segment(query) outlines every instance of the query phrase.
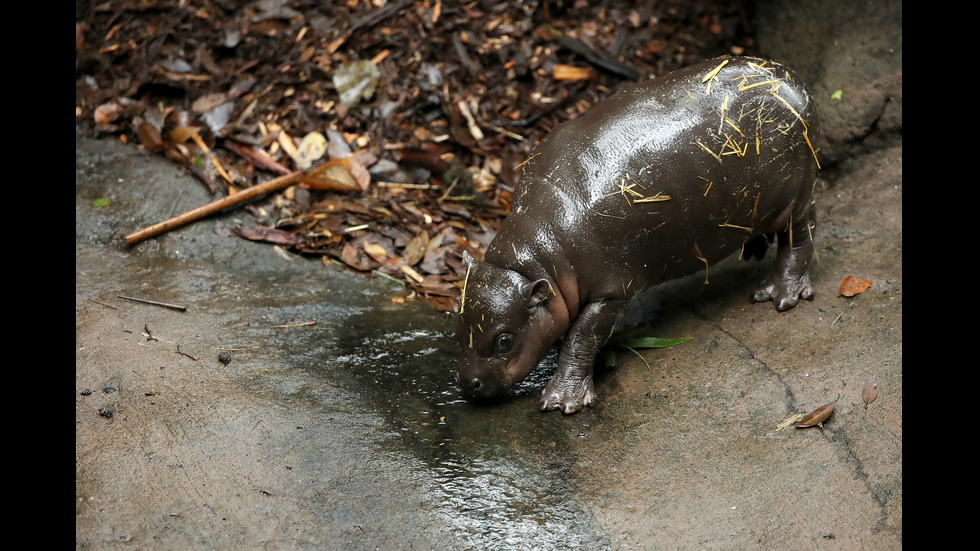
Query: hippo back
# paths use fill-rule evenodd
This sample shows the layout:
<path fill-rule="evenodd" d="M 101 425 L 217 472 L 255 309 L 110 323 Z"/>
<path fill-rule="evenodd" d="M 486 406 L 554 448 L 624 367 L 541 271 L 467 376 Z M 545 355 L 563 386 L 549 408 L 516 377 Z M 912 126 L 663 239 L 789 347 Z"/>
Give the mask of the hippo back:
<path fill-rule="evenodd" d="M 574 271 L 583 295 L 609 294 L 630 295 L 658 282 L 697 271 L 737 251 L 753 238 L 786 224 L 790 214 L 809 209 L 817 165 L 811 142 L 817 131 L 817 119 L 809 93 L 786 67 L 760 59 L 722 57 L 623 89 L 578 118 L 559 125 L 532 151 L 513 199 L 512 210 L 486 254 L 487 261 L 520 271 L 530 257 L 563 257 Z"/>

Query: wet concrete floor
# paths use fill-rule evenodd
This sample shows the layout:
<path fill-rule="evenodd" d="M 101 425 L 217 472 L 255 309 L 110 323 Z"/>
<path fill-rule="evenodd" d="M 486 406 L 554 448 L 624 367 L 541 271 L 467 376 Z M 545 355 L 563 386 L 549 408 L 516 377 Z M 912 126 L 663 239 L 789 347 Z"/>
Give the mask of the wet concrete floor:
<path fill-rule="evenodd" d="M 708 286 L 703 274 L 675 282 L 646 296 L 642 310 L 654 336 L 695 338 L 675 348 L 642 352 L 648 366 L 627 351 L 597 379 L 598 406 L 572 416 L 537 412 L 535 395 L 547 379 L 548 362 L 517 397 L 489 407 L 463 401 L 453 382 L 454 339 L 451 318 L 421 302 L 393 303 L 405 291 L 389 279 L 361 276 L 216 231 L 250 215 L 238 209 L 129 248 L 121 236 L 208 201 L 201 184 L 165 160 L 121 144 L 78 137 L 76 141 L 76 547 L 86 549 L 857 549 L 900 549 L 902 533 L 902 372 L 901 147 L 879 152 L 818 198 L 816 300 L 780 314 L 769 304 L 750 304 L 747 295 L 771 263 L 729 261 L 712 269 Z M 806 413 L 840 396 L 835 414 L 822 428 L 775 430 L 777 424 L 796 413 Z M 873 280 L 872 288 L 852 300 L 837 296 L 837 282 L 848 273 Z M 875 374 L 882 394 L 869 408 L 861 401 L 861 388 Z M 122 300 L 119 294 L 187 305 L 185 312 Z M 110 199 L 107 207 L 92 206 L 97 198 Z"/>

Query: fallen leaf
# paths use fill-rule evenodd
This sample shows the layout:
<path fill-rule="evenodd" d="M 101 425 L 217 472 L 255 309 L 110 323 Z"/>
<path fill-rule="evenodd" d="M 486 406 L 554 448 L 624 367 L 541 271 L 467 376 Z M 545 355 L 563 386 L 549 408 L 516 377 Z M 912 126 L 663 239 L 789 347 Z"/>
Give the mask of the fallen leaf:
<path fill-rule="evenodd" d="M 172 129 L 169 133 L 170 141 L 177 144 L 183 144 L 190 140 L 194 134 L 198 133 L 201 128 L 200 126 L 180 126 Z"/>
<path fill-rule="evenodd" d="M 240 228 L 239 233 L 242 237 L 252 241 L 267 242 L 282 245 L 296 245 L 305 241 L 302 236 L 289 232 L 277 229 L 253 225 L 244 225 Z"/>
<path fill-rule="evenodd" d="M 455 298 L 451 297 L 437 296 L 435 297 L 429 297 L 428 302 L 437 310 L 448 312 L 453 312 L 455 305 Z"/>
<path fill-rule="evenodd" d="M 403 265 L 399 267 L 399 269 L 418 284 L 422 284 L 424 282 L 424 278 L 416 271 L 408 265 Z"/>
<path fill-rule="evenodd" d="M 593 76 L 593 72 L 588 68 L 579 67 L 570 65 L 557 64 L 552 67 L 552 74 L 554 79 L 559 80 L 577 80 L 588 79 Z"/>
<path fill-rule="evenodd" d="M 627 348 L 662 348 L 671 347 L 693 339 L 689 337 L 685 338 L 674 338 L 670 339 L 666 338 L 648 337 L 623 337 L 614 339 L 610 343 L 610 344 Z"/>
<path fill-rule="evenodd" d="M 119 117 L 121 110 L 121 105 L 113 100 L 97 107 L 94 112 L 94 119 L 96 123 L 102 124 L 111 122 L 115 120 Z"/>
<path fill-rule="evenodd" d="M 312 164 L 323 156 L 327 149 L 327 141 L 323 134 L 316 132 L 311 132 L 305 136 L 299 144 L 295 159 L 298 168 L 305 170 L 309 168 Z"/>
<path fill-rule="evenodd" d="M 429 236 L 425 230 L 421 230 L 419 234 L 412 238 L 405 248 L 402 257 L 407 265 L 413 266 L 419 262 L 424 256 L 429 240 Z"/>
<path fill-rule="evenodd" d="M 354 157 L 347 159 L 348 163 L 347 168 L 361 190 L 367 189 L 371 181 L 371 177 L 369 172 L 365 166 Z"/>
<path fill-rule="evenodd" d="M 367 100 L 373 95 L 381 76 L 380 72 L 376 65 L 367 60 L 360 60 L 340 65 L 333 75 L 333 83 L 340 95 L 340 99 L 342 103 L 349 105 L 360 99 Z"/>
<path fill-rule="evenodd" d="M 869 288 L 872 281 L 848 275 L 841 280 L 839 286 L 840 294 L 846 297 L 851 297 L 861 293 Z"/>
<path fill-rule="evenodd" d="M 137 129 L 137 135 L 142 145 L 149 150 L 153 150 L 159 147 L 163 144 L 163 140 L 159 130 L 154 125 L 147 121 L 142 119 L 137 120 L 133 119 Z"/>
<path fill-rule="evenodd" d="M 875 375 L 872 375 L 866 383 L 862 391 L 862 398 L 865 403 L 865 409 L 878 397 L 878 383 Z"/>
<path fill-rule="evenodd" d="M 636 348 L 662 348 L 671 347 L 693 339 L 691 338 L 674 338 L 670 339 L 666 338 L 648 337 L 618 337 L 608 341 L 608 346 L 604 352 L 604 363 L 606 367 L 615 367 L 615 353 L 612 347 L 619 347 L 630 351 L 637 355 L 646 363 L 645 358 L 637 352 Z"/>
<path fill-rule="evenodd" d="M 380 245 L 373 243 L 369 242 L 365 242 L 363 247 L 366 253 L 372 257 L 376 262 L 383 263 L 385 258 L 387 255 L 385 248 Z"/>
<path fill-rule="evenodd" d="M 367 188 L 357 181 L 348 168 L 352 162 L 351 158 L 327 161 L 317 168 L 300 178 L 300 182 L 309 189 L 320 190 L 349 191 L 361 191 Z"/>
<path fill-rule="evenodd" d="M 201 114 L 209 112 L 226 101 L 228 97 L 226 93 L 222 92 L 203 95 L 196 99 L 191 106 L 192 111 Z"/>
<path fill-rule="evenodd" d="M 331 159 L 340 159 L 352 156 L 353 155 L 353 151 L 341 133 L 335 130 L 327 129 L 327 134 L 325 138 L 327 139 L 326 149 L 328 154 Z"/>
<path fill-rule="evenodd" d="M 349 244 L 345 244 L 341 253 L 341 261 L 348 266 L 359 271 L 369 271 L 372 267 L 369 258 L 364 254 L 362 249 Z"/>
<path fill-rule="evenodd" d="M 284 132 L 280 132 L 276 140 L 283 152 L 295 161 L 297 161 L 298 151 L 296 144 L 291 136 Z M 310 167 L 298 167 L 304 170 Z"/>
<path fill-rule="evenodd" d="M 812 412 L 801 419 L 796 425 L 797 428 L 808 428 L 813 426 L 822 425 L 822 423 L 828 419 L 835 409 L 836 400 L 816 409 Z"/>

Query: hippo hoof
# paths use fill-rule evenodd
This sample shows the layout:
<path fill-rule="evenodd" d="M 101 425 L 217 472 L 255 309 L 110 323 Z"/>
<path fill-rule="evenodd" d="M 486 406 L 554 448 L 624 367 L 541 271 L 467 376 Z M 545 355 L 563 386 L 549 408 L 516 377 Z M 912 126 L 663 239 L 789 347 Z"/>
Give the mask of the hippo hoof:
<path fill-rule="evenodd" d="M 800 299 L 809 300 L 813 300 L 814 296 L 813 290 L 808 278 L 805 278 L 801 281 L 782 281 L 768 282 L 755 291 L 752 297 L 752 302 L 759 302 L 774 301 L 777 311 L 785 311 L 795 307 Z"/>
<path fill-rule="evenodd" d="M 563 385 L 550 383 L 543 391 L 541 399 L 539 403 L 541 411 L 560 410 L 565 414 L 575 413 L 586 407 L 592 407 L 597 400 L 592 381 L 589 379 L 578 384 L 571 383 Z M 562 388 L 565 390 L 553 389 L 553 386 Z"/>

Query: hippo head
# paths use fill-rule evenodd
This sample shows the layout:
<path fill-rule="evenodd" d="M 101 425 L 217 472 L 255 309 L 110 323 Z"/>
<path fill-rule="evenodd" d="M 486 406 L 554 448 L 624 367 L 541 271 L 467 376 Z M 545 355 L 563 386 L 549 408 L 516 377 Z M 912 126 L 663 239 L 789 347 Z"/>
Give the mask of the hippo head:
<path fill-rule="evenodd" d="M 549 303 L 557 303 L 553 287 L 547 279 L 531 281 L 519 273 L 484 262 L 476 262 L 465 254 L 468 271 L 463 291 L 456 309 L 456 323 L 457 335 L 462 351 L 457 364 L 457 380 L 463 390 L 472 398 L 485 399 L 500 396 L 529 374 L 546 355 L 551 347 L 567 328 L 567 315 L 563 322 L 549 307 Z"/>

